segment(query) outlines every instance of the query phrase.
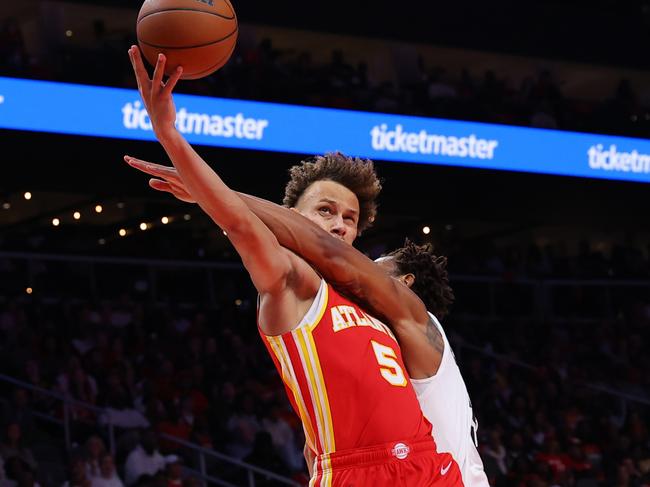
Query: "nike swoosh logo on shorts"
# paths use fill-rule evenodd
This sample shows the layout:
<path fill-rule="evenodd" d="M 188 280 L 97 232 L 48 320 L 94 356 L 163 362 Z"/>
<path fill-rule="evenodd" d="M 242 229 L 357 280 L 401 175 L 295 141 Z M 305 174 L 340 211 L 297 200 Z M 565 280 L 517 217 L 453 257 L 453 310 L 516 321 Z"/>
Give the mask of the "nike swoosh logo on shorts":
<path fill-rule="evenodd" d="M 445 467 L 441 467 L 441 468 L 440 472 L 442 476 L 446 475 L 449 470 L 450 469 L 453 462 L 450 461 L 448 465 Z"/>

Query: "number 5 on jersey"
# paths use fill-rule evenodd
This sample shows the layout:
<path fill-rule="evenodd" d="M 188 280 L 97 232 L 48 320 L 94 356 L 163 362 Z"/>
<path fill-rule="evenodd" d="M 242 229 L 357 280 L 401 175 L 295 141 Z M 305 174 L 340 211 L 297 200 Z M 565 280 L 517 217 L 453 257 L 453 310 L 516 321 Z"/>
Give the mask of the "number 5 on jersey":
<path fill-rule="evenodd" d="M 380 366 L 380 372 L 384 379 L 390 384 L 396 386 L 403 387 L 407 385 L 407 380 L 403 370 L 397 361 L 397 356 L 395 351 L 391 348 L 371 340 L 371 342 L 377 361 Z"/>

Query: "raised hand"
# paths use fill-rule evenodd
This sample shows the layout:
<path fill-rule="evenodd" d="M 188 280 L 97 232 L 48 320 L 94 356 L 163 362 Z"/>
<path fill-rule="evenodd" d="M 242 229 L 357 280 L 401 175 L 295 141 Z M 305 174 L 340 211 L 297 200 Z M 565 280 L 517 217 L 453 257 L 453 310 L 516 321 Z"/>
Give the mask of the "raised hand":
<path fill-rule="evenodd" d="M 180 200 L 189 203 L 197 203 L 187 190 L 177 171 L 174 167 L 164 166 L 145 161 L 129 156 L 124 156 L 124 160 L 131 166 L 149 175 L 156 176 L 149 180 L 149 184 L 153 189 L 164 192 L 168 192 Z"/>
<path fill-rule="evenodd" d="M 164 130 L 174 128 L 176 116 L 176 111 L 172 96 L 172 92 L 183 72 L 182 67 L 178 67 L 174 73 L 168 78 L 167 82 L 163 82 L 166 59 L 163 53 L 159 54 L 152 79 L 150 78 L 142 60 L 142 56 L 138 47 L 133 44 L 128 51 L 136 78 L 140 95 L 151 120 L 153 129 L 157 136 Z"/>

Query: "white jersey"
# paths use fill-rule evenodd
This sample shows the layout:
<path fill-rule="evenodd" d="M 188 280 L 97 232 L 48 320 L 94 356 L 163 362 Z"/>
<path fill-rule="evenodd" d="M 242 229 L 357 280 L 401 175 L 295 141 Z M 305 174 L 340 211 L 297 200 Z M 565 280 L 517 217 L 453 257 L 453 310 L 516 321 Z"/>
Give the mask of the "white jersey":
<path fill-rule="evenodd" d="M 484 471 L 483 464 L 477 449 L 477 435 L 478 423 L 474 416 L 468 392 L 448 340 L 441 325 L 434 315 L 428 313 L 443 337 L 444 343 L 444 351 L 438 371 L 434 376 L 424 379 L 411 379 L 424 415 L 432 424 L 434 436 L 439 452 L 450 452 L 460 467 L 464 486 L 469 487 L 489 487 L 488 479 Z"/>

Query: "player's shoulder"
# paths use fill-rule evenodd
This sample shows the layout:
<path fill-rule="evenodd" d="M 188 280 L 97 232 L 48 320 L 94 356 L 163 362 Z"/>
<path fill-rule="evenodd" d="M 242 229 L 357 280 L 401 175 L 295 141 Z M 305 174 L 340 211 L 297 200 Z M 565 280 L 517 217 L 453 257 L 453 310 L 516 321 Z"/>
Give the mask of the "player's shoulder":
<path fill-rule="evenodd" d="M 278 282 L 269 291 L 259 293 L 259 302 L 260 310 L 265 319 L 264 322 L 269 324 L 275 322 L 274 315 L 282 316 L 283 328 L 288 323 L 294 323 L 309 306 L 317 295 L 321 286 L 322 279 L 310 265 L 299 256 L 284 248 L 280 248 L 289 262 L 289 268 L 281 278 L 283 282 Z"/>
<path fill-rule="evenodd" d="M 433 324 L 442 332 L 444 332 L 444 330 L 443 326 L 441 322 L 431 311 L 427 310 L 427 314 L 429 322 Z"/>

